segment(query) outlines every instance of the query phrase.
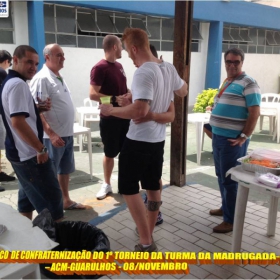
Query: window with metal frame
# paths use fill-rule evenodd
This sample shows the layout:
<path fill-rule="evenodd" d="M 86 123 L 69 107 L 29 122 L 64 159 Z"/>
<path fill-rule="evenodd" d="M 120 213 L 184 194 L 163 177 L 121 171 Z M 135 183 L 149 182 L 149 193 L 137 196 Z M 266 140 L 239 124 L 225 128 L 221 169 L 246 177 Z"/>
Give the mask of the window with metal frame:
<path fill-rule="evenodd" d="M 63 46 L 67 46 L 89 48 L 102 48 L 102 43 L 103 39 L 106 34 L 114 34 L 121 37 L 126 27 L 140 28 L 146 31 L 149 37 L 150 42 L 155 46 L 158 51 L 173 51 L 174 25 L 174 18 L 166 18 L 150 16 L 113 11 L 106 11 L 87 8 L 66 6 L 57 4 L 45 3 L 44 7 L 45 39 L 47 44 L 55 42 Z M 199 31 L 200 23 L 194 20 L 192 28 L 192 51 L 199 51 L 200 41 L 203 39 Z"/>
<path fill-rule="evenodd" d="M 6 18 L 1 18 L 0 23 L 0 43 L 7 44 L 14 44 L 14 31 L 13 12 L 13 6 L 11 1 L 9 4 L 9 14 L 10 16 Z"/>

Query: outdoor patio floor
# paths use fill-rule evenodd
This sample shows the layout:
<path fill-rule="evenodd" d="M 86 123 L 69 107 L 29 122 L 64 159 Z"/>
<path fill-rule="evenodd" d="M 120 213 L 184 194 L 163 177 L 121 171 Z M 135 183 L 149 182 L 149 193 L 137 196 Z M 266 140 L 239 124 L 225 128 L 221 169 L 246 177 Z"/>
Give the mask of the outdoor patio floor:
<path fill-rule="evenodd" d="M 221 201 L 217 183 L 211 151 L 211 139 L 205 138 L 204 148 L 200 167 L 196 163 L 195 138 L 194 125 L 188 124 L 187 170 L 186 185 L 183 187 L 169 186 L 170 166 L 170 125 L 167 129 L 167 134 L 163 172 L 163 181 L 165 186 L 162 193 L 163 204 L 161 208 L 163 215 L 164 223 L 155 227 L 154 239 L 160 251 L 165 252 L 169 251 L 180 252 L 226 252 L 231 251 L 232 233 L 224 234 L 213 233 L 213 227 L 222 222 L 222 217 L 214 217 L 209 215 L 209 210 L 220 206 Z M 100 201 L 95 198 L 103 178 L 102 164 L 103 152 L 98 132 L 92 132 L 93 148 L 93 180 L 89 178 L 88 156 L 86 151 L 82 153 L 78 152 L 78 146 L 75 151 L 76 172 L 71 174 L 70 195 L 73 200 L 87 205 L 87 210 L 79 211 L 65 211 L 66 220 L 86 221 L 96 225 L 105 232 L 109 239 L 112 251 L 133 251 L 134 247 L 138 241 L 138 237 L 134 234 L 135 225 L 122 198 L 117 192 L 118 159 L 116 161 L 112 178 L 113 194 Z M 161 279 L 175 279 L 179 278 L 194 279 L 280 279 L 280 270 L 278 265 L 259 266 L 253 265 L 211 265 L 189 265 L 190 271 L 188 275 L 183 274 L 173 275 L 131 275 L 124 273 L 118 276 L 107 275 L 102 278 L 123 279 L 129 278 L 140 279 L 154 278 Z M 276 225 L 276 236 L 267 238 L 266 232 L 269 196 L 264 196 L 250 190 L 249 200 L 247 206 L 243 235 L 242 250 L 249 252 L 274 252 L 280 256 L 280 223 Z M 277 150 L 279 146 L 266 131 L 258 131 L 258 125 L 249 146 L 250 150 L 263 147 Z M 17 201 L 17 181 L 10 183 L 1 183 L 7 190 L 0 193 L 0 202 L 7 203 L 16 209 Z M 11 174 L 12 170 L 6 161 L 6 172 Z M 266 122 L 263 126 L 268 129 Z"/>

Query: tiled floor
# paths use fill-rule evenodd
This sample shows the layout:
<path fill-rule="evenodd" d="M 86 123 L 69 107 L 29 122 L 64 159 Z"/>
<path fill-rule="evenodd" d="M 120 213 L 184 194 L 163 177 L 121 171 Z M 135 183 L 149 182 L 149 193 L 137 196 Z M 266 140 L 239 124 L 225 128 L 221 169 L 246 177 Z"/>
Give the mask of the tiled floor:
<path fill-rule="evenodd" d="M 232 233 L 224 234 L 213 233 L 212 228 L 221 222 L 222 218 L 209 215 L 209 209 L 214 208 L 220 205 L 220 195 L 218 191 L 196 184 L 180 188 L 172 186 L 165 188 L 162 193 L 163 203 L 161 210 L 163 214 L 164 223 L 155 228 L 154 239 L 160 251 L 189 252 L 226 252 L 231 251 Z M 106 276 L 113 279 L 130 278 L 138 279 L 149 278 L 168 279 L 172 278 L 201 279 L 272 279 L 279 278 L 280 270 L 278 265 L 259 266 L 253 265 L 219 265 L 211 264 L 209 265 L 189 265 L 190 271 L 188 275 L 183 274 L 171 275 L 136 275 L 132 276 L 123 273 L 118 276 Z M 268 212 L 267 208 L 248 202 L 243 234 L 242 251 L 249 252 L 274 252 L 280 256 L 280 236 L 266 237 L 266 225 Z M 115 251 L 132 251 L 139 238 L 134 233 L 135 225 L 127 208 L 98 226 L 105 231 L 111 242 L 111 249 Z M 276 231 L 280 232 L 280 227 L 278 224 Z"/>

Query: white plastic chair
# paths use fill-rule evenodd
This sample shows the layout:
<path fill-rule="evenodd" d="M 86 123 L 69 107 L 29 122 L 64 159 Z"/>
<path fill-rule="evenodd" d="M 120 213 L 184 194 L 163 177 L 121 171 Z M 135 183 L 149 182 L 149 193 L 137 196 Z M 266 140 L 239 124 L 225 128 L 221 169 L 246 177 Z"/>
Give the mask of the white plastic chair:
<path fill-rule="evenodd" d="M 90 126 L 87 126 L 88 122 L 99 122 L 100 120 L 100 115 L 99 117 L 100 111 L 98 108 L 99 107 L 99 103 L 95 101 L 90 100 L 90 98 L 85 98 L 83 104 L 84 102 L 84 107 L 92 107 L 91 113 L 88 113 L 84 114 L 83 125 L 83 126 L 88 127 Z"/>
<path fill-rule="evenodd" d="M 262 105 L 260 108 L 260 130 L 262 130 L 263 125 L 263 121 L 264 117 L 268 117 L 269 119 L 269 131 L 270 135 L 272 135 L 275 127 L 275 122 L 277 114 L 277 111 L 273 109 L 266 108 L 262 108 Z M 261 102 L 280 102 L 280 94 L 272 93 L 264 93 L 261 98 Z"/>

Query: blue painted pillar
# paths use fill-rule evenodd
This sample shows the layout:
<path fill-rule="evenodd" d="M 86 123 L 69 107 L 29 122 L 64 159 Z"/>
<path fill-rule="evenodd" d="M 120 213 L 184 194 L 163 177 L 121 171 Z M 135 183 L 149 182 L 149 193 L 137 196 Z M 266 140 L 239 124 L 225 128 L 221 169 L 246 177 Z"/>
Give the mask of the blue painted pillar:
<path fill-rule="evenodd" d="M 44 21 L 44 2 L 42 1 L 27 1 L 28 5 L 28 18 L 29 40 L 29 45 L 33 47 L 38 53 L 40 62 L 39 63 L 38 69 L 42 69 L 41 68 L 44 63 L 43 50 L 45 46 L 45 42 Z"/>
<path fill-rule="evenodd" d="M 223 22 L 210 22 L 209 39 L 208 44 L 208 48 L 207 63 L 206 70 L 205 89 L 210 88 L 218 88 L 220 84 L 221 68 L 222 45 L 223 35 Z"/>

